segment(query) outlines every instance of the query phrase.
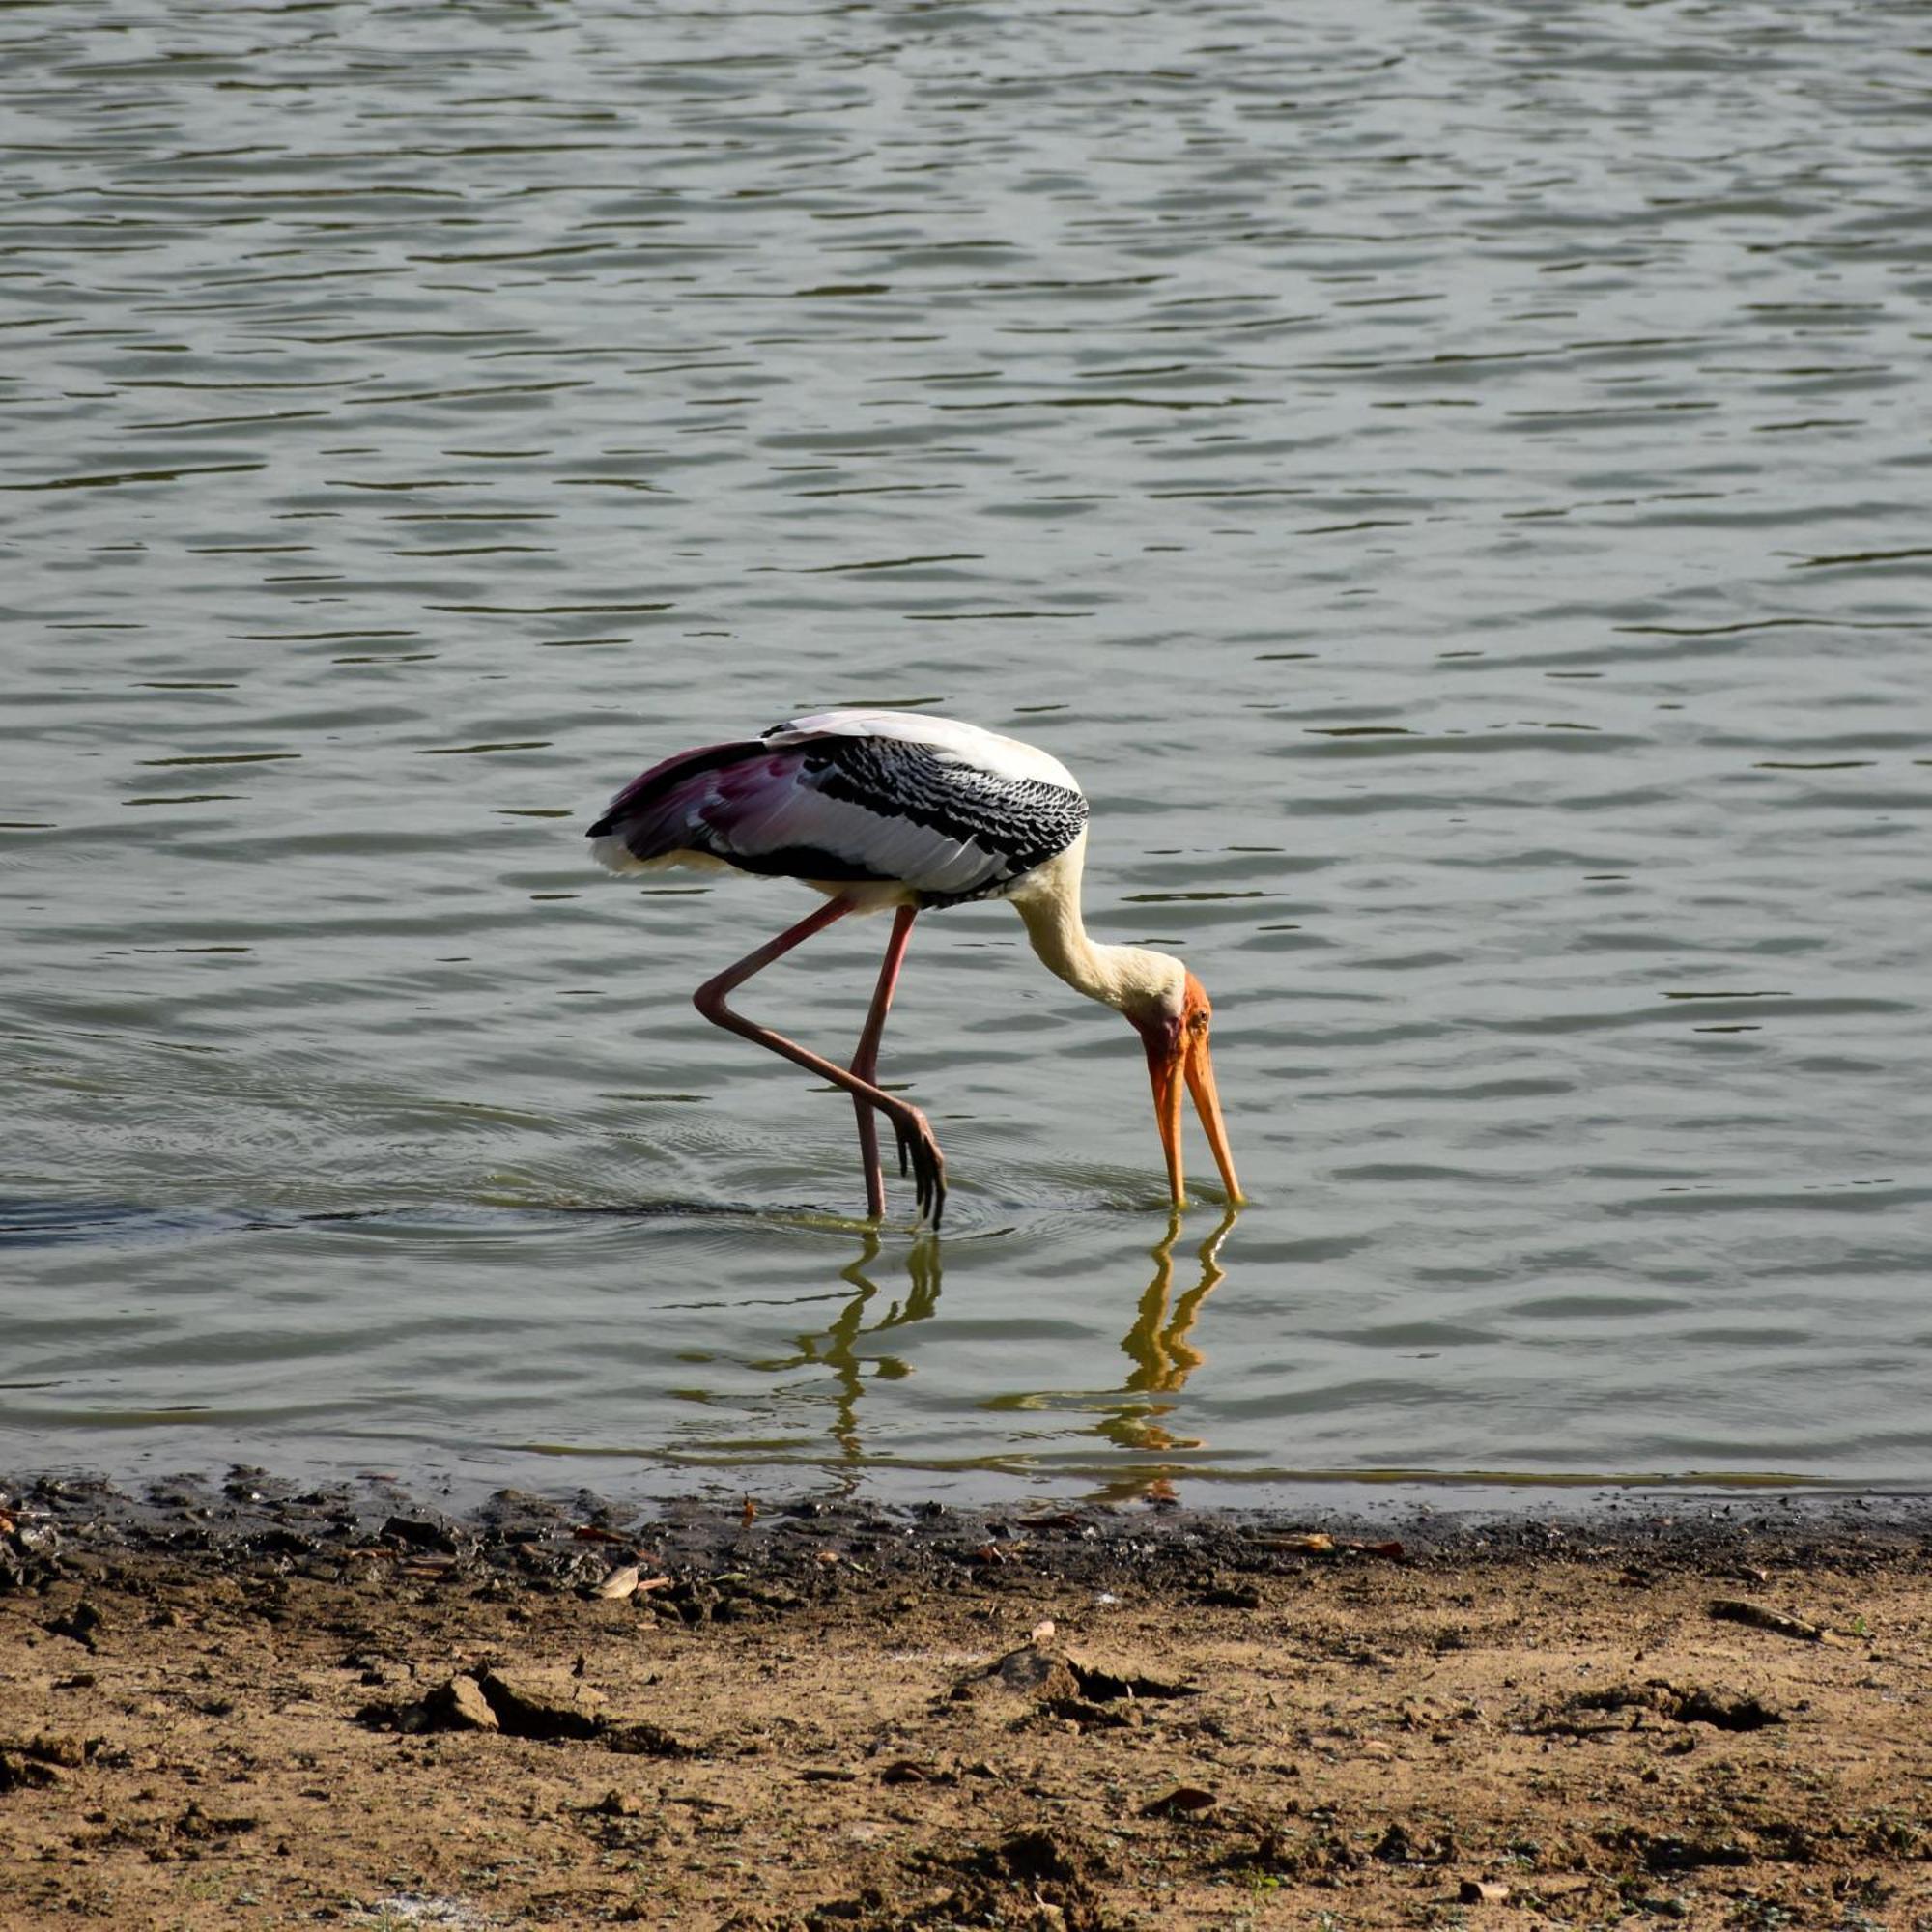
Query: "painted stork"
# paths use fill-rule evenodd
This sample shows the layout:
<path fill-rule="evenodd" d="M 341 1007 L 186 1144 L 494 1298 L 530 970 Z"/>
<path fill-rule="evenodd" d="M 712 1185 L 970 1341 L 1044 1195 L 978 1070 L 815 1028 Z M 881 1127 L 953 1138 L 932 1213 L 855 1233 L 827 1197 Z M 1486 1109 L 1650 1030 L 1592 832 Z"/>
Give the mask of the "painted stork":
<path fill-rule="evenodd" d="M 797 718 L 753 738 L 689 750 L 652 767 L 620 791 L 588 832 L 597 859 L 620 874 L 681 865 L 799 879 L 826 895 L 829 902 L 697 988 L 698 1012 L 849 1092 L 855 1099 L 869 1217 L 886 1212 L 873 1113 L 883 1114 L 895 1131 L 901 1174 L 912 1173 L 920 1213 L 937 1229 L 947 1193 L 943 1156 L 923 1113 L 876 1085 L 879 1040 L 918 913 L 991 897 L 1011 901 L 1042 964 L 1079 992 L 1122 1013 L 1142 1036 L 1174 1206 L 1184 1206 L 1181 1088 L 1191 1093 L 1232 1205 L 1242 1200 L 1219 1108 L 1208 1045 L 1211 1008 L 1203 986 L 1179 960 L 1153 951 L 1092 942 L 1079 904 L 1090 809 L 1075 780 L 1056 758 L 1030 745 L 960 722 L 895 710 L 837 709 Z M 726 996 L 772 962 L 848 914 L 893 908 L 895 915 L 880 976 L 853 1061 L 847 1069 L 732 1010 Z"/>

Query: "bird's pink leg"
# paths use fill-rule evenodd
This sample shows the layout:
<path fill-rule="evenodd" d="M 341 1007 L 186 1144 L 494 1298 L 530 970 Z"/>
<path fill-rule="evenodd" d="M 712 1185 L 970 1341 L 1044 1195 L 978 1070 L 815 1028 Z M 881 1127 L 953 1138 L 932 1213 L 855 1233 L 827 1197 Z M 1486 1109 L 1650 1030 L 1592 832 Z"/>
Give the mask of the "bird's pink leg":
<path fill-rule="evenodd" d="M 885 1023 L 918 910 L 915 906 L 898 907 L 870 1009 L 849 1071 L 861 1079 L 876 1085 L 878 1053 Z M 855 1094 L 855 1107 L 866 1179 L 868 1217 L 882 1219 L 886 1208 L 883 1178 L 878 1155 L 876 1127 L 869 1102 Z"/>
<path fill-rule="evenodd" d="M 919 1209 L 937 1229 L 946 1197 L 943 1156 L 922 1111 L 781 1035 L 736 1014 L 725 1003 L 730 992 L 788 952 L 855 909 L 849 900 L 835 899 L 700 986 L 693 997 L 697 1010 L 713 1023 L 747 1037 L 852 1094 L 856 1100 L 886 1115 L 896 1132 L 901 1171 L 913 1174 Z M 895 950 L 902 954 L 904 945 L 895 931 Z"/>

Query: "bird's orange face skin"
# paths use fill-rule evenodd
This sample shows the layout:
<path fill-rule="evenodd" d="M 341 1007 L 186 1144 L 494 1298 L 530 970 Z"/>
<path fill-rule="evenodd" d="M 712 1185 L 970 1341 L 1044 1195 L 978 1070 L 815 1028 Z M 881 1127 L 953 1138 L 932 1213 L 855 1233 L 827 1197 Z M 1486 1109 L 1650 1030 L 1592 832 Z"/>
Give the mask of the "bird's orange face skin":
<path fill-rule="evenodd" d="M 1178 1015 L 1144 1022 L 1136 1020 L 1147 1053 L 1160 1135 L 1166 1159 L 1173 1205 L 1185 1206 L 1181 1139 L 1183 1089 L 1191 1094 L 1232 1206 L 1243 1201 L 1223 1122 L 1209 1053 L 1211 1006 L 1203 986 L 1190 971 L 1185 978 L 1181 1009 Z"/>

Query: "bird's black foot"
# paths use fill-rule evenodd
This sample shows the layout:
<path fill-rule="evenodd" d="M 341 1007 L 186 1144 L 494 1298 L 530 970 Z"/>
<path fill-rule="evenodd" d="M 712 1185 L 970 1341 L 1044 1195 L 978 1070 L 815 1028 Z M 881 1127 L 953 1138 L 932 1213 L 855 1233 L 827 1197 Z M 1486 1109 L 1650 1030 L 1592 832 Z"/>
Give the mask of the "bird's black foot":
<path fill-rule="evenodd" d="M 947 1193 L 944 1157 L 924 1115 L 916 1108 L 907 1107 L 892 1116 L 897 1142 L 900 1174 L 914 1179 L 919 1214 L 936 1231 L 940 1224 Z"/>

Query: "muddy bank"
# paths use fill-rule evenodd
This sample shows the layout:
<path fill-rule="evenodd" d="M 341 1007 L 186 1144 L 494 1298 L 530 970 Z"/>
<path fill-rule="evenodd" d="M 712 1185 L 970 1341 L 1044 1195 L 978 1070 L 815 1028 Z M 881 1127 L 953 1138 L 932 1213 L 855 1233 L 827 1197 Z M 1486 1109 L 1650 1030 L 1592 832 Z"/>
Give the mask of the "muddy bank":
<path fill-rule="evenodd" d="M 449 1516 L 377 1481 L 318 1492 L 238 1470 L 226 1483 L 172 1482 L 140 1495 L 87 1482 L 0 1488 L 0 1922 L 180 1924 L 921 1926 L 1932 1925 L 1932 1526 L 1918 1502 L 1631 1500 L 1581 1519 L 1218 1515 L 1157 1507 L 878 1510 L 851 1502 L 623 1508 L 596 1499 L 500 1494 L 473 1515 Z"/>

